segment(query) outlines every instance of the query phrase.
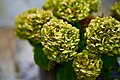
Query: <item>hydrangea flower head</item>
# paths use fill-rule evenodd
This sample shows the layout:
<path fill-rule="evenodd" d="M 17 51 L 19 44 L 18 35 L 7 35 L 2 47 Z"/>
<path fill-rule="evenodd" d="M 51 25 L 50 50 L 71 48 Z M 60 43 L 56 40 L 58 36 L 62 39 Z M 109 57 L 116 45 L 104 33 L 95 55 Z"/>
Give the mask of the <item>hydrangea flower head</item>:
<path fill-rule="evenodd" d="M 50 20 L 53 16 L 53 15 L 50 11 L 40 10 L 35 8 L 31 8 L 33 9 L 28 10 L 21 14 L 16 17 L 15 25 L 15 29 L 18 37 L 22 38 L 23 39 L 33 39 L 39 41 L 40 37 L 40 31 L 43 25 L 44 24 Z"/>
<path fill-rule="evenodd" d="M 64 0 L 60 2 L 59 7 L 56 14 L 58 15 L 58 17 L 62 18 L 70 22 L 73 22 L 84 19 L 85 18 L 89 15 L 90 9 L 89 8 L 89 4 L 84 0 Z"/>
<path fill-rule="evenodd" d="M 94 54 L 90 53 L 86 50 L 83 50 L 83 52 L 77 54 L 77 56 L 74 60 L 73 63 L 73 67 L 77 75 L 78 79 L 79 80 L 96 80 L 96 76 L 97 78 L 100 73 L 102 66 L 103 62 L 102 61 L 99 57 Z"/>
<path fill-rule="evenodd" d="M 86 0 L 86 1 L 90 6 L 90 12 L 97 12 L 100 6 L 101 0 Z"/>
<path fill-rule="evenodd" d="M 55 61 L 59 63 L 60 62 L 67 62 L 69 60 L 73 59 L 76 54 L 76 51 L 78 43 L 80 39 L 79 38 L 79 30 L 66 22 L 63 21 L 63 20 L 55 18 L 51 19 L 50 21 L 45 24 L 44 25 L 41 31 L 42 42 L 41 42 L 44 47 L 43 52 L 44 50 L 44 52 L 51 61 Z"/>
<path fill-rule="evenodd" d="M 120 21 L 120 1 L 118 2 L 116 2 L 111 8 L 112 15 L 111 13 L 111 15 L 115 18 Z"/>
<path fill-rule="evenodd" d="M 110 55 L 112 56 L 113 55 L 120 55 L 120 22 L 111 17 L 103 17 L 105 18 L 96 17 L 94 20 L 93 18 L 89 24 L 88 29 L 87 27 L 85 35 L 86 37 L 86 42 L 87 46 L 86 48 L 91 52 Z"/>

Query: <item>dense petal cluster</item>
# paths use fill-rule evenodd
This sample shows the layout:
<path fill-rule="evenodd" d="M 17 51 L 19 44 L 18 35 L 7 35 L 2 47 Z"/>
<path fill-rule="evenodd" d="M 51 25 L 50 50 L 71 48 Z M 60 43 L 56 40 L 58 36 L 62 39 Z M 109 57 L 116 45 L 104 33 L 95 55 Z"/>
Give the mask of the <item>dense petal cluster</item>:
<path fill-rule="evenodd" d="M 46 0 L 45 4 L 43 5 L 43 9 L 48 10 L 52 10 L 50 11 L 55 12 L 58 8 L 59 5 L 61 1 L 64 1 L 62 0 Z"/>
<path fill-rule="evenodd" d="M 116 12 L 116 13 L 120 15 L 120 2 L 116 2 L 115 5 L 114 4 L 111 8 L 111 10 Z"/>
<path fill-rule="evenodd" d="M 89 14 L 89 12 L 97 12 L 100 6 L 101 0 L 46 0 L 45 4 L 43 6 L 44 9 L 47 10 L 51 10 L 54 14 L 55 15 L 68 21 L 71 22 L 78 20 L 81 20 L 86 18 Z"/>
<path fill-rule="evenodd" d="M 93 18 L 89 24 L 88 29 L 87 27 L 85 35 L 86 37 L 86 41 L 87 47 L 86 47 L 90 52 L 103 54 L 104 53 L 108 55 L 120 55 L 120 22 L 111 17 L 103 17 L 105 18 L 96 17 L 94 20 Z"/>
<path fill-rule="evenodd" d="M 19 37 L 23 39 L 33 39 L 39 41 L 40 39 L 40 31 L 44 23 L 48 22 L 53 16 L 53 14 L 49 11 L 41 10 L 34 8 L 29 10 L 28 10 L 21 14 L 16 17 L 16 19 L 15 26 L 16 24 L 15 29 L 18 37 Z"/>
<path fill-rule="evenodd" d="M 60 16 L 59 17 L 64 19 L 70 22 L 77 21 L 77 20 L 81 20 L 87 17 L 89 14 L 90 9 L 89 8 L 89 4 L 87 4 L 85 0 L 64 0 L 60 2 L 59 7 L 56 14 L 58 15 L 56 16 Z"/>
<path fill-rule="evenodd" d="M 101 0 L 86 0 L 86 1 L 90 6 L 90 12 L 97 12 L 100 6 Z"/>
<path fill-rule="evenodd" d="M 45 54 L 46 54 L 49 60 L 59 62 L 57 63 L 61 62 L 65 62 L 69 60 L 74 59 L 72 58 L 76 55 L 76 51 L 79 40 L 79 30 L 74 27 L 71 26 L 73 25 L 66 23 L 68 22 L 63 22 L 65 21 L 58 19 L 54 18 L 50 20 L 50 21 L 43 25 L 43 27 L 41 31 L 41 34 L 42 42 L 41 42 L 44 47 L 44 49 L 43 49 Z"/>
<path fill-rule="evenodd" d="M 96 78 L 96 76 L 97 78 L 99 74 L 100 74 L 103 62 L 102 61 L 99 57 L 94 54 L 87 52 L 89 51 L 83 50 L 83 52 L 77 54 L 77 56 L 74 60 L 73 63 L 73 67 L 77 75 L 78 79 L 79 80 L 95 80 Z"/>
<path fill-rule="evenodd" d="M 57 17 L 62 18 L 70 22 L 71 22 L 84 19 L 85 18 L 89 15 L 90 9 L 89 8 L 89 4 L 84 0 L 47 0 L 43 7 L 44 9 L 48 9 L 53 11 L 54 15 L 59 16 Z"/>
<path fill-rule="evenodd" d="M 118 2 L 116 2 L 111 8 L 112 16 L 119 20 L 120 20 L 120 1 Z"/>

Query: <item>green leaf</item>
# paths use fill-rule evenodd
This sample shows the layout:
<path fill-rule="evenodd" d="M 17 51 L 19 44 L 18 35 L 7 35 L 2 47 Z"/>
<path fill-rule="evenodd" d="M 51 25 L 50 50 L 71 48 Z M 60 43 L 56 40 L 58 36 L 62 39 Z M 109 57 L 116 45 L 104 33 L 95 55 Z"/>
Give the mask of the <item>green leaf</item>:
<path fill-rule="evenodd" d="M 44 53 L 42 49 L 43 47 L 40 43 L 38 47 L 38 44 L 37 47 L 34 47 L 34 60 L 37 65 L 42 69 L 44 70 L 48 70 L 48 71 L 54 67 L 55 63 L 49 60 L 45 54 Z"/>
<path fill-rule="evenodd" d="M 42 46 L 41 43 L 37 43 L 37 42 L 31 39 L 28 40 L 30 44 L 34 47 L 37 47 Z"/>
<path fill-rule="evenodd" d="M 111 80 L 111 78 L 109 78 L 113 75 L 112 74 L 111 70 L 103 70 L 102 68 L 101 73 L 97 78 L 96 80 Z"/>
<path fill-rule="evenodd" d="M 103 54 L 101 57 L 101 58 L 103 62 L 103 67 L 102 65 L 103 69 L 107 69 L 111 66 L 115 64 L 117 61 L 117 57 L 115 56 L 110 56 Z"/>
<path fill-rule="evenodd" d="M 78 45 L 79 49 L 80 51 L 81 49 L 81 51 L 85 49 L 85 42 L 84 35 L 83 28 L 78 20 L 78 22 L 77 23 L 77 20 L 75 24 L 76 28 L 80 29 L 79 30 L 80 36 L 80 41 Z"/>
<path fill-rule="evenodd" d="M 101 58 L 103 62 L 102 70 L 101 71 L 101 75 L 104 77 L 108 80 L 109 80 L 112 74 L 112 72 L 110 68 L 110 67 L 116 63 L 117 61 L 117 57 L 115 56 L 109 56 L 105 54 L 104 53 L 101 57 Z"/>
<path fill-rule="evenodd" d="M 77 80 L 75 71 L 74 70 L 72 66 L 72 61 L 71 61 L 67 62 L 67 63 L 62 66 L 64 67 L 59 68 L 57 72 L 57 80 Z"/>

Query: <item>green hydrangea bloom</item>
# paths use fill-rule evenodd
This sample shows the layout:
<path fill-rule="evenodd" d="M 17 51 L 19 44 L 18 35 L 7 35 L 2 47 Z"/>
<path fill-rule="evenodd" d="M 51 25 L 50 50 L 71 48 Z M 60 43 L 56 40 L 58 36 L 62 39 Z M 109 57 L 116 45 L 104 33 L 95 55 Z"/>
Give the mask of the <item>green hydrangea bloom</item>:
<path fill-rule="evenodd" d="M 86 28 L 86 34 L 85 32 L 87 46 L 85 47 L 91 52 L 97 53 L 104 54 L 102 53 L 109 55 L 120 55 L 120 22 L 111 17 L 105 17 L 103 18 L 97 17 L 94 19 L 92 19 L 88 26 L 87 30 Z"/>
<path fill-rule="evenodd" d="M 43 25 L 43 27 L 41 31 L 41 34 L 42 42 L 41 42 L 44 47 L 43 52 L 44 50 L 44 52 L 47 56 L 49 60 L 59 62 L 57 63 L 62 62 L 67 62 L 69 60 L 73 59 L 73 58 L 76 54 L 76 49 L 78 48 L 77 44 L 78 46 L 79 38 L 79 29 L 77 29 L 74 27 L 71 26 L 73 25 L 66 23 L 68 22 L 64 22 L 63 20 L 55 18 L 51 19 L 50 21 Z"/>
<path fill-rule="evenodd" d="M 83 50 L 83 52 L 77 54 L 77 57 L 74 59 L 73 64 L 74 65 L 72 65 L 77 75 L 78 79 L 79 80 L 96 80 L 96 76 L 97 78 L 99 74 L 100 74 L 103 62 L 102 61 L 99 57 L 94 54 L 87 52 L 89 51 Z"/>
<path fill-rule="evenodd" d="M 86 0 L 87 3 L 90 4 L 90 12 L 97 12 L 100 6 L 101 0 Z"/>
<path fill-rule="evenodd" d="M 86 4 L 88 3 L 84 0 L 47 0 L 43 7 L 43 8 L 47 10 L 48 8 L 48 10 L 52 10 L 55 16 L 59 16 L 57 17 L 62 18 L 70 22 L 75 22 L 73 21 L 81 20 L 87 17 L 89 14 L 90 9 L 89 8 L 89 4 Z"/>
<path fill-rule="evenodd" d="M 33 9 L 28 10 L 21 14 L 16 17 L 15 24 L 15 29 L 18 37 L 22 38 L 23 39 L 33 39 L 39 41 L 40 41 L 40 31 L 43 25 L 44 24 L 50 20 L 53 16 L 53 15 L 50 11 L 40 10 L 35 8 L 31 8 Z"/>
<path fill-rule="evenodd" d="M 53 13 L 56 12 L 57 8 L 58 10 L 58 5 L 59 5 L 61 1 L 64 1 L 62 0 L 46 0 L 45 4 L 43 5 L 43 9 L 47 10 L 51 10 Z"/>
<path fill-rule="evenodd" d="M 111 8 L 112 16 L 116 18 L 116 19 L 120 21 L 120 1 L 118 2 L 116 2 Z"/>
<path fill-rule="evenodd" d="M 120 2 L 116 2 L 111 8 L 111 10 L 116 12 L 116 13 L 120 15 Z"/>
<path fill-rule="evenodd" d="M 57 16 L 66 20 L 70 22 L 74 22 L 80 20 L 81 20 L 87 17 L 89 14 L 90 9 L 89 8 L 89 4 L 87 4 L 85 0 L 64 0 L 60 2 L 59 7 L 56 14 L 57 14 Z"/>

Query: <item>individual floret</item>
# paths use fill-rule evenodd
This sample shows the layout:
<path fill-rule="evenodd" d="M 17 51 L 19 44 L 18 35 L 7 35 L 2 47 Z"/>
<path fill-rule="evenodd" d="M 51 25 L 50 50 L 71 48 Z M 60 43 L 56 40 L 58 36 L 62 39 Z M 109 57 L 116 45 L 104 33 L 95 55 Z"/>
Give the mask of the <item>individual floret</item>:
<path fill-rule="evenodd" d="M 67 23 L 60 19 L 52 18 L 54 19 L 52 19 L 48 22 L 45 24 L 44 25 L 41 31 L 42 42 L 41 42 L 44 47 L 43 52 L 44 50 L 44 52 L 47 56 L 49 60 L 59 62 L 57 63 L 62 62 L 67 62 L 68 60 L 72 60 L 76 54 L 76 52 L 77 54 L 76 49 L 79 47 L 77 46 L 80 39 L 79 38 L 79 30 L 74 27 L 70 24 Z"/>

